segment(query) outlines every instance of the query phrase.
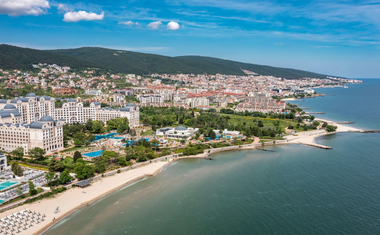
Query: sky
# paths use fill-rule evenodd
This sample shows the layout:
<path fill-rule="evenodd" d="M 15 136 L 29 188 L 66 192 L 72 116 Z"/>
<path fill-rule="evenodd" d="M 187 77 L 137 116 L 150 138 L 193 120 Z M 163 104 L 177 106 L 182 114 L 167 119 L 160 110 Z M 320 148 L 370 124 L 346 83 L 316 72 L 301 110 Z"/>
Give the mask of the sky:
<path fill-rule="evenodd" d="M 77 1 L 65 0 L 0 0 L 0 43 L 39 49 L 76 48 L 86 46 L 92 46 L 134 51 L 172 56 L 189 55 L 208 56 L 257 64 L 300 69 L 325 74 L 355 78 L 380 78 L 380 1 L 370 0 L 290 0 L 286 1 L 274 0 L 242 0 L 238 1 L 228 0 L 132 0 L 128 1 L 114 0 L 110 1 L 90 0 Z"/>

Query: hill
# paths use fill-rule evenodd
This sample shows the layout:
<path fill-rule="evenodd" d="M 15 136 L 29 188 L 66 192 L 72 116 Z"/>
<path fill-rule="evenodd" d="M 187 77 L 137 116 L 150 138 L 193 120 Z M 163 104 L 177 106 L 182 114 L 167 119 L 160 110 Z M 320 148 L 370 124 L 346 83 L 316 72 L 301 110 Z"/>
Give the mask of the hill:
<path fill-rule="evenodd" d="M 322 78 L 326 78 L 326 75 L 306 71 L 245 63 L 209 57 L 195 56 L 186 56 L 172 57 L 159 55 L 94 47 L 85 47 L 73 49 L 47 50 L 38 50 L 1 44 L 0 47 L 0 68 L 7 69 L 13 69 L 30 70 L 33 63 L 44 63 L 57 64 L 61 66 L 69 66 L 76 69 L 101 68 L 99 69 L 109 70 L 114 73 L 128 73 L 142 75 L 147 75 L 153 73 L 164 74 L 162 73 L 174 74 L 178 73 L 211 74 L 244 75 L 242 69 L 253 71 L 261 75 L 269 75 L 291 79 L 296 79 L 304 77 Z"/>
<path fill-rule="evenodd" d="M 291 79 L 295 79 L 305 77 L 322 78 L 326 78 L 326 75 L 294 69 L 282 68 L 267 66 L 251 64 L 209 57 L 195 56 L 186 56 L 172 57 L 150 54 L 93 47 L 82 47 L 84 48 L 54 50 L 52 52 L 73 57 L 103 65 L 113 70 L 125 73 L 144 74 L 158 73 L 160 74 L 164 73 L 173 74 L 178 73 L 211 74 L 244 75 L 244 72 L 240 69 L 246 69 L 257 73 L 261 75 L 269 75 Z"/>
<path fill-rule="evenodd" d="M 79 59 L 72 57 L 51 52 L 47 51 L 25 48 L 18 47 L 9 45 L 1 44 L 0 47 L 0 68 L 5 69 L 17 69 L 27 71 L 33 69 L 32 64 L 40 63 L 44 63 L 55 64 L 63 66 L 68 66 L 72 68 L 78 69 L 97 68 L 103 67 L 91 62 Z"/>

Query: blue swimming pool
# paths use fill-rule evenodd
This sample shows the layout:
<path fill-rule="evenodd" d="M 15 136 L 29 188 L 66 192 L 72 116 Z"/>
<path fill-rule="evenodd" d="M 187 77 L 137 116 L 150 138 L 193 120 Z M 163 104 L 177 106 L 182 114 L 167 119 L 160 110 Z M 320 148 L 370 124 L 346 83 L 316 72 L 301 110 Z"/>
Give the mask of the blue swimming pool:
<path fill-rule="evenodd" d="M 1 204 L 5 201 L 2 200 L 0 200 L 0 204 Z"/>
<path fill-rule="evenodd" d="M 82 154 L 85 156 L 93 158 L 94 157 L 102 156 L 103 152 L 103 150 L 99 150 L 99 151 L 90 152 Z"/>
<path fill-rule="evenodd" d="M 94 141 L 100 140 L 104 138 L 115 139 L 125 139 L 125 137 L 116 137 L 114 136 L 119 134 L 116 132 L 112 133 L 111 133 L 104 135 L 95 135 L 95 139 Z"/>
<path fill-rule="evenodd" d="M 7 181 L 0 184 L 0 190 L 3 190 L 16 184 L 17 184 L 17 182 L 13 182 Z"/>
<path fill-rule="evenodd" d="M 127 141 L 130 147 L 132 144 L 132 140 L 129 140 Z M 151 139 L 149 138 L 143 138 L 147 141 L 148 141 Z M 139 142 L 137 141 L 144 139 L 142 138 L 134 141 L 137 142 Z M 126 146 L 126 144 L 121 145 L 124 146 Z"/>

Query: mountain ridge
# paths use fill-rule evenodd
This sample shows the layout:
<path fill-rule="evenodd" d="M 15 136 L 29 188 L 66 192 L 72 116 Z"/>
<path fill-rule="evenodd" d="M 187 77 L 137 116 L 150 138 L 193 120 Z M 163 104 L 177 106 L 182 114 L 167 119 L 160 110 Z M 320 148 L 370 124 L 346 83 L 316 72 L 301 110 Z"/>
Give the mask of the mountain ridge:
<path fill-rule="evenodd" d="M 304 77 L 321 78 L 326 78 L 327 75 L 301 70 L 289 68 L 285 68 L 239 62 L 230 60 L 204 56 L 199 56 L 193 55 L 172 57 L 154 54 L 111 49 L 98 47 L 84 47 L 68 49 L 46 50 L 40 50 L 0 44 L 0 68 L 5 69 L 22 69 L 26 70 L 32 68 L 31 63 L 48 63 L 71 67 L 74 69 L 80 69 L 97 68 L 107 70 L 114 73 L 122 73 L 144 75 L 148 75 L 153 73 L 164 74 L 176 74 L 181 73 L 192 74 L 210 74 L 245 75 L 242 69 L 249 70 L 264 76 L 272 76 L 290 79 L 296 79 Z"/>

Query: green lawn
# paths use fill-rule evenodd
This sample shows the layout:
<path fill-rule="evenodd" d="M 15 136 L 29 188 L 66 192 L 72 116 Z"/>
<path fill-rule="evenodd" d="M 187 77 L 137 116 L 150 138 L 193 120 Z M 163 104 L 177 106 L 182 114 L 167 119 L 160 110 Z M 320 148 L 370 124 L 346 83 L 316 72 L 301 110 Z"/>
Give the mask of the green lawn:
<path fill-rule="evenodd" d="M 142 136 L 149 136 L 153 134 L 153 130 L 151 129 L 147 131 L 141 133 Z"/>
<path fill-rule="evenodd" d="M 230 118 L 229 122 L 233 125 L 243 124 L 245 122 L 247 127 L 248 126 L 257 126 L 257 124 L 255 120 L 259 121 L 259 120 L 263 122 L 264 126 L 275 126 L 275 122 L 279 121 L 279 126 L 283 129 L 284 129 L 290 125 L 288 124 L 292 124 L 296 129 L 297 121 L 293 120 L 285 119 L 262 118 L 258 117 L 242 116 L 227 114 L 220 114 L 218 115 L 229 116 Z M 300 130 L 295 129 L 298 131 Z"/>

